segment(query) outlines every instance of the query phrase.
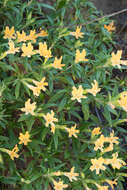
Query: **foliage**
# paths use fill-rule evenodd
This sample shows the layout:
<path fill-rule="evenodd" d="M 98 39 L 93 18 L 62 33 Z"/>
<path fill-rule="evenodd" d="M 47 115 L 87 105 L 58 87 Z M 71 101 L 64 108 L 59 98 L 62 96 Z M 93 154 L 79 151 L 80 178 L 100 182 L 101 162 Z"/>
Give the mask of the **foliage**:
<path fill-rule="evenodd" d="M 0 130 L 1 134 L 0 139 L 0 175 L 1 189 L 42 190 L 40 189 L 48 190 L 52 189 L 59 190 L 65 189 L 80 190 L 84 189 L 89 190 L 103 189 L 108 190 L 109 185 L 113 189 L 114 185 L 122 190 L 124 181 L 127 176 L 126 171 L 126 140 L 127 142 L 125 125 L 127 120 L 127 100 L 126 71 L 127 61 L 122 60 L 122 51 L 114 52 L 115 43 L 112 38 L 115 28 L 112 22 L 106 18 L 103 18 L 98 21 L 94 21 L 100 14 L 93 5 L 93 4 L 86 0 L 63 0 L 51 1 L 46 3 L 34 0 L 29 1 L 17 0 L 2 0 L 0 3 L 0 28 L 1 30 L 0 39 Z"/>

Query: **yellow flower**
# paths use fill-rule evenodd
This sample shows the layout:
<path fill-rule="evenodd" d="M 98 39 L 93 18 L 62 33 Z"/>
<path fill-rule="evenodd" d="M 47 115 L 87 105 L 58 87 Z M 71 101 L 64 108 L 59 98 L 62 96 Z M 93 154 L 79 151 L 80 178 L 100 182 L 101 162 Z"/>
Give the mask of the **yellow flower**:
<path fill-rule="evenodd" d="M 112 55 L 111 60 L 111 65 L 114 66 L 118 66 L 116 67 L 121 68 L 120 64 L 125 65 L 127 65 L 127 60 L 121 60 L 122 52 L 122 50 L 118 50 L 116 54 L 113 52 L 112 51 L 111 57 Z"/>
<path fill-rule="evenodd" d="M 102 151 L 103 153 L 113 151 L 113 144 L 111 143 L 110 142 L 109 146 Z"/>
<path fill-rule="evenodd" d="M 104 25 L 104 28 L 108 30 L 108 32 L 111 32 L 115 30 L 116 29 L 114 25 L 114 24 L 113 20 L 109 25 Z"/>
<path fill-rule="evenodd" d="M 96 96 L 97 93 L 101 91 L 100 90 L 102 89 L 98 88 L 98 83 L 95 79 L 93 84 L 92 82 L 92 88 L 90 89 L 85 90 L 89 93 L 93 94 L 93 96 Z"/>
<path fill-rule="evenodd" d="M 14 148 L 11 150 L 13 151 L 7 150 L 7 152 L 13 161 L 15 159 L 13 158 L 18 158 L 20 156 L 16 153 L 19 151 L 17 144 L 16 144 Z"/>
<path fill-rule="evenodd" d="M 27 47 L 25 43 L 24 42 L 21 48 L 23 52 L 21 56 L 22 56 L 25 57 L 23 56 L 32 57 L 30 56 L 35 55 L 35 51 L 33 51 L 33 47 L 31 43 L 29 42 Z"/>
<path fill-rule="evenodd" d="M 63 184 L 63 181 L 60 181 L 58 182 L 54 180 L 53 182 L 54 186 L 54 189 L 57 190 L 63 190 L 63 188 L 67 188 L 69 186 L 67 184 Z"/>
<path fill-rule="evenodd" d="M 61 64 L 62 58 L 62 56 L 58 59 L 56 56 L 54 62 L 52 65 L 54 68 L 58 69 L 62 69 L 63 66 L 65 66 L 65 64 Z"/>
<path fill-rule="evenodd" d="M 114 132 L 113 130 L 110 134 L 110 137 L 106 137 L 107 141 L 112 144 L 119 144 L 118 138 L 119 140 L 119 138 L 114 136 Z"/>
<path fill-rule="evenodd" d="M 81 26 L 79 27 L 78 25 L 75 32 L 71 32 L 69 33 L 77 38 L 75 39 L 82 38 L 83 38 L 84 33 L 80 32 L 81 30 Z"/>
<path fill-rule="evenodd" d="M 4 37 L 2 38 L 7 39 L 15 39 L 15 30 L 13 26 L 10 30 L 8 26 L 7 25 L 4 31 Z"/>
<path fill-rule="evenodd" d="M 117 184 L 116 180 L 113 181 L 108 179 L 105 181 L 111 186 L 112 190 L 114 190 L 114 185 L 118 185 Z"/>
<path fill-rule="evenodd" d="M 35 80 L 33 80 L 33 83 L 37 86 L 34 86 L 27 84 L 27 87 L 31 89 L 32 90 L 34 95 L 37 96 L 39 96 L 41 90 L 45 91 L 47 89 L 44 87 L 49 85 L 47 84 L 49 83 L 45 82 L 45 77 L 43 77 L 40 82 Z"/>
<path fill-rule="evenodd" d="M 99 148 L 102 152 L 103 151 L 103 147 L 105 142 L 106 142 L 106 139 L 103 134 L 102 136 L 101 134 L 100 138 L 99 138 L 95 141 L 95 145 L 94 149 L 96 152 Z"/>
<path fill-rule="evenodd" d="M 22 110 L 20 111 L 26 112 L 24 113 L 29 114 L 30 112 L 31 115 L 35 115 L 34 111 L 36 108 L 36 103 L 35 102 L 31 104 L 30 103 L 30 99 L 28 99 L 25 103 L 25 107 L 20 109 Z"/>
<path fill-rule="evenodd" d="M 17 33 L 17 40 L 18 44 L 20 42 L 26 42 L 28 39 L 26 34 L 23 30 L 21 34 L 18 30 L 16 33 Z"/>
<path fill-rule="evenodd" d="M 118 101 L 119 106 L 123 108 L 123 111 L 124 109 L 127 113 L 127 96 L 125 95 L 120 95 L 120 99 Z"/>
<path fill-rule="evenodd" d="M 72 137 L 73 136 L 77 138 L 77 134 L 75 133 L 79 133 L 79 130 L 76 130 L 76 123 L 74 126 L 70 128 L 66 128 L 67 132 L 69 133 L 69 137 Z"/>
<path fill-rule="evenodd" d="M 37 36 L 37 35 L 35 30 L 30 30 L 30 34 L 27 36 L 27 40 L 30 40 L 34 42 L 35 44 Z"/>
<path fill-rule="evenodd" d="M 47 84 L 49 83 L 45 82 L 45 77 L 43 77 L 40 82 L 33 80 L 33 82 L 37 87 L 38 88 L 41 90 L 45 91 L 47 89 L 44 87 L 49 85 Z"/>
<path fill-rule="evenodd" d="M 39 96 L 40 94 L 41 89 L 37 87 L 27 84 L 27 87 L 31 90 L 33 91 L 34 96 Z"/>
<path fill-rule="evenodd" d="M 92 132 L 92 136 L 98 135 L 101 134 L 100 127 L 97 127 L 93 129 Z"/>
<path fill-rule="evenodd" d="M 80 54 L 80 50 L 77 49 L 76 52 L 75 59 L 75 63 L 87 61 L 89 60 L 86 58 L 86 52 L 84 48 Z"/>
<path fill-rule="evenodd" d="M 98 184 L 95 185 L 98 187 L 98 190 L 108 190 L 110 188 L 107 186 L 102 186 Z"/>
<path fill-rule="evenodd" d="M 39 45 L 39 49 L 38 52 L 40 55 L 41 56 L 45 57 L 47 59 L 51 57 L 52 57 L 51 50 L 49 49 L 47 49 L 47 45 L 46 42 L 42 43 L 40 41 Z"/>
<path fill-rule="evenodd" d="M 55 126 L 54 122 L 58 122 L 58 118 L 57 120 L 54 116 L 54 113 L 52 109 L 51 112 L 52 113 L 46 113 L 48 114 L 44 115 L 43 116 L 46 121 L 46 124 L 45 124 L 47 128 L 49 125 L 54 126 Z"/>
<path fill-rule="evenodd" d="M 16 49 L 13 41 L 9 41 L 9 51 L 8 49 L 7 54 L 16 54 L 14 53 L 19 52 L 19 49 L 21 48 L 17 47 Z"/>
<path fill-rule="evenodd" d="M 63 174 L 67 177 L 68 177 L 71 182 L 73 181 L 71 180 L 77 180 L 77 176 L 79 176 L 79 174 L 78 173 L 74 173 L 74 167 L 72 167 L 70 172 L 64 172 Z"/>
<path fill-rule="evenodd" d="M 118 153 L 114 153 L 112 156 L 114 157 L 112 159 L 108 159 L 108 164 L 111 164 L 114 170 L 116 168 L 117 169 L 121 169 L 119 168 L 123 166 L 127 164 L 122 160 L 118 158 Z"/>
<path fill-rule="evenodd" d="M 72 98 L 70 99 L 74 100 L 78 100 L 76 101 L 81 102 L 82 97 L 83 98 L 87 98 L 87 97 L 83 95 L 83 89 L 81 85 L 79 85 L 79 88 L 76 88 L 74 85 L 72 88 Z"/>
<path fill-rule="evenodd" d="M 19 140 L 20 140 L 19 144 L 23 144 L 25 145 L 29 144 L 27 143 L 32 141 L 28 138 L 30 138 L 30 135 L 28 131 L 27 130 L 25 134 L 20 133 Z"/>
<path fill-rule="evenodd" d="M 48 36 L 48 33 L 46 31 L 42 30 L 37 34 L 37 37 L 43 37 Z"/>
<path fill-rule="evenodd" d="M 56 171 L 58 172 L 53 172 L 52 175 L 56 176 L 60 176 L 64 173 L 60 171 Z"/>
<path fill-rule="evenodd" d="M 96 170 L 96 174 L 99 174 L 100 170 L 104 170 L 107 168 L 102 164 L 104 164 L 104 160 L 101 156 L 99 159 L 91 159 L 92 166 L 90 168 L 91 171 Z"/>
<path fill-rule="evenodd" d="M 56 129 L 55 125 L 52 125 L 51 127 L 51 131 L 54 135 L 55 132 L 55 128 Z"/>

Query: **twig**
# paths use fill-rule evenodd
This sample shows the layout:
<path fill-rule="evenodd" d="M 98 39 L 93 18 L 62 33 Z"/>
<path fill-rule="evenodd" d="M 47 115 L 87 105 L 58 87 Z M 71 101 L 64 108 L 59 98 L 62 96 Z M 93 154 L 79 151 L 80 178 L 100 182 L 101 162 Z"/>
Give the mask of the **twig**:
<path fill-rule="evenodd" d="M 81 25 L 84 25 L 91 24 L 92 23 L 100 20 L 106 17 L 111 17 L 122 13 L 127 11 L 127 9 L 124 9 L 110 14 L 105 15 L 99 18 L 93 20 L 84 24 Z"/>

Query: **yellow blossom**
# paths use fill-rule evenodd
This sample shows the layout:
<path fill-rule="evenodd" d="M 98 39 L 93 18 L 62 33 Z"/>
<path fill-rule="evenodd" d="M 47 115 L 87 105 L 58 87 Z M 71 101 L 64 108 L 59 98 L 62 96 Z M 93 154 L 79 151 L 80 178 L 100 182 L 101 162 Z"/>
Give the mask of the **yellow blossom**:
<path fill-rule="evenodd" d="M 56 176 L 60 176 L 64 173 L 60 171 L 56 171 L 58 172 L 53 172 L 52 175 Z"/>
<path fill-rule="evenodd" d="M 89 60 L 86 58 L 86 52 L 84 48 L 80 54 L 80 50 L 77 49 L 76 52 L 75 59 L 75 63 L 87 61 Z"/>
<path fill-rule="evenodd" d="M 124 109 L 127 113 L 127 96 L 125 95 L 121 95 L 119 100 L 118 101 L 119 106 L 123 108 L 123 111 Z"/>
<path fill-rule="evenodd" d="M 111 164 L 114 170 L 115 168 L 118 169 L 119 169 L 123 166 L 127 164 L 122 160 L 118 158 L 118 153 L 114 153 L 112 156 L 114 157 L 112 159 L 108 159 L 108 164 Z"/>
<path fill-rule="evenodd" d="M 38 52 L 40 55 L 41 56 L 45 57 L 47 59 L 52 57 L 51 50 L 49 49 L 47 49 L 47 45 L 46 42 L 42 43 L 41 41 L 39 44 L 39 48 Z"/>
<path fill-rule="evenodd" d="M 11 150 L 13 151 L 7 150 L 7 152 L 13 161 L 15 159 L 13 158 L 18 158 L 20 156 L 16 153 L 19 151 L 17 144 L 16 144 L 14 148 Z"/>
<path fill-rule="evenodd" d="M 81 85 L 79 85 L 79 88 L 76 88 L 74 85 L 72 88 L 72 98 L 70 99 L 74 100 L 78 100 L 76 101 L 81 102 L 82 97 L 83 98 L 87 98 L 85 97 L 87 96 L 83 95 L 83 89 Z"/>
<path fill-rule="evenodd" d="M 7 39 L 15 39 L 15 30 L 13 26 L 10 30 L 8 26 L 7 25 L 4 31 L 4 37 L 2 38 Z"/>
<path fill-rule="evenodd" d="M 79 130 L 76 130 L 76 123 L 74 126 L 70 128 L 66 128 L 67 132 L 69 133 L 69 137 L 72 137 L 73 136 L 77 138 L 77 134 L 75 133 L 79 133 Z"/>
<path fill-rule="evenodd" d="M 98 83 L 95 79 L 93 84 L 92 82 L 92 88 L 91 89 L 87 89 L 87 92 L 93 94 L 93 96 L 96 96 L 97 93 L 101 91 L 100 90 L 102 89 L 98 88 Z"/>
<path fill-rule="evenodd" d="M 111 65 L 114 66 L 118 66 L 116 67 L 121 68 L 120 64 L 121 65 L 127 65 L 127 60 L 121 60 L 122 54 L 122 50 L 118 50 L 116 54 L 113 52 L 112 51 L 111 57 L 112 55 L 111 60 Z"/>
<path fill-rule="evenodd" d="M 96 152 L 99 148 L 102 152 L 103 151 L 103 147 L 105 142 L 106 142 L 106 139 L 103 134 L 102 136 L 101 134 L 100 138 L 99 138 L 95 141 L 95 145 L 94 149 Z"/>
<path fill-rule="evenodd" d="M 99 159 L 91 159 L 92 166 L 90 168 L 91 171 L 96 170 L 96 174 L 99 174 L 100 170 L 104 170 L 107 168 L 102 164 L 104 164 L 104 160 L 101 156 Z"/>
<path fill-rule="evenodd" d="M 98 190 L 108 190 L 110 188 L 107 186 L 102 186 L 98 184 L 95 185 L 98 187 Z"/>
<path fill-rule="evenodd" d="M 27 40 L 30 40 L 34 42 L 35 44 L 37 36 L 37 35 L 35 30 L 30 30 L 30 34 L 27 36 Z"/>
<path fill-rule="evenodd" d="M 113 143 L 110 143 L 108 147 L 103 150 L 103 153 L 113 151 Z"/>
<path fill-rule="evenodd" d="M 33 83 L 41 90 L 45 91 L 47 89 L 44 87 L 49 85 L 47 84 L 49 83 L 45 82 L 45 77 L 43 77 L 40 82 L 38 81 L 33 80 Z"/>
<path fill-rule="evenodd" d="M 29 42 L 27 47 L 25 43 L 24 42 L 21 48 L 23 52 L 21 56 L 26 57 L 24 56 L 31 57 L 33 55 L 35 55 L 35 51 L 33 51 L 33 47 L 31 43 Z"/>
<path fill-rule="evenodd" d="M 71 32 L 69 33 L 77 38 L 75 39 L 82 38 L 83 38 L 84 33 L 81 32 L 81 26 L 79 27 L 78 25 L 75 32 Z"/>
<path fill-rule="evenodd" d="M 72 183 L 72 180 L 77 180 L 77 176 L 79 176 L 79 174 L 78 173 L 74 173 L 74 167 L 72 167 L 70 172 L 65 172 L 62 174 L 69 178 L 69 179 Z"/>
<path fill-rule="evenodd" d="M 54 117 L 54 113 L 52 109 L 51 112 L 52 113 L 46 113 L 48 114 L 44 115 L 43 116 L 46 121 L 46 124 L 45 124 L 47 128 L 49 125 L 54 126 L 55 126 L 54 122 L 58 122 L 58 119 Z"/>
<path fill-rule="evenodd" d="M 31 104 L 30 101 L 30 99 L 28 99 L 25 103 L 25 107 L 20 109 L 22 110 L 20 111 L 26 112 L 24 113 L 29 114 L 30 112 L 31 115 L 35 115 L 34 111 L 36 108 L 36 103 L 35 102 Z"/>
<path fill-rule="evenodd" d="M 30 142 L 31 142 L 30 137 L 30 135 L 28 131 L 27 130 L 25 134 L 20 133 L 19 140 L 20 140 L 19 144 L 22 144 L 27 145 L 29 141 Z"/>
<path fill-rule="evenodd" d="M 32 85 L 27 84 L 27 87 L 31 90 L 33 91 L 34 96 L 39 96 L 40 94 L 41 89 Z"/>
<path fill-rule="evenodd" d="M 113 130 L 110 134 L 110 137 L 106 137 L 107 141 L 111 143 L 112 144 L 119 144 L 118 138 L 119 140 L 119 138 L 114 136 L 114 132 Z"/>
<path fill-rule="evenodd" d="M 26 34 L 23 30 L 21 34 L 18 30 L 16 33 L 17 33 L 17 40 L 18 44 L 20 42 L 26 42 L 28 39 Z"/>
<path fill-rule="evenodd" d="M 41 30 L 37 35 L 37 37 L 43 37 L 48 36 L 48 34 L 45 30 Z"/>
<path fill-rule="evenodd" d="M 104 25 L 104 28 L 108 30 L 108 32 L 111 32 L 115 30 L 116 29 L 114 25 L 114 24 L 113 20 L 109 25 Z"/>
<path fill-rule="evenodd" d="M 52 125 L 51 127 L 51 131 L 54 135 L 55 132 L 55 128 L 56 129 L 55 125 Z"/>
<path fill-rule="evenodd" d="M 21 48 L 17 47 L 16 49 L 13 41 L 9 41 L 9 51 L 8 49 L 7 54 L 16 54 L 14 53 L 19 52 L 19 49 Z"/>
<path fill-rule="evenodd" d="M 68 185 L 67 184 L 63 184 L 63 181 L 59 180 L 61 181 L 58 182 L 54 180 L 53 182 L 54 186 L 54 189 L 57 190 L 63 190 L 63 189 L 68 187 Z"/>
<path fill-rule="evenodd" d="M 62 58 L 62 56 L 58 59 L 56 56 L 54 62 L 52 65 L 55 69 L 62 69 L 63 66 L 65 66 L 65 64 L 61 64 Z"/>
<path fill-rule="evenodd" d="M 92 132 L 92 136 L 98 135 L 101 134 L 100 127 L 97 127 L 93 129 Z"/>
<path fill-rule="evenodd" d="M 114 185 L 118 185 L 117 184 L 116 180 L 112 181 L 113 180 L 106 179 L 106 182 L 111 186 L 112 190 L 114 190 Z"/>

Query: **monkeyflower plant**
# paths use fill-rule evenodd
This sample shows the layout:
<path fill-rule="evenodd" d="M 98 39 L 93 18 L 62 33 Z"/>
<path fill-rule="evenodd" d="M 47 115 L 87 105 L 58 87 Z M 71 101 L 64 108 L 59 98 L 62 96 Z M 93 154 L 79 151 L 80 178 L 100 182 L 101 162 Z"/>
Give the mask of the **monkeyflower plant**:
<path fill-rule="evenodd" d="M 72 3 L 71 1 L 57 1 L 52 5 L 36 1 L 25 2 L 18 0 L 14 2 L 8 1 L 3 4 L 2 8 L 8 11 L 7 18 L 1 28 L 0 63 L 1 72 L 0 89 L 0 121 L 1 125 L 0 152 L 0 170 L 1 168 L 0 180 L 3 189 L 8 189 L 55 190 L 105 190 L 118 188 L 122 190 L 124 187 L 124 181 L 127 176 L 126 171 L 127 154 L 126 153 L 126 135 L 125 123 L 127 120 L 127 97 L 126 76 L 122 75 L 127 68 L 127 61 L 122 58 L 123 53 L 122 49 L 114 50 L 113 32 L 115 32 L 115 28 L 114 23 L 106 18 L 100 20 L 96 22 L 93 18 L 98 18 L 98 13 L 94 6 L 88 1 L 78 0 Z M 13 15 L 10 23 L 8 15 Z M 86 15 L 82 14 L 84 9 L 86 10 Z M 18 14 L 16 19 L 13 13 Z M 69 14 L 71 10 L 74 14 Z M 13 9 L 8 8 L 12 5 Z M 120 71 L 121 74 L 117 76 Z"/>

